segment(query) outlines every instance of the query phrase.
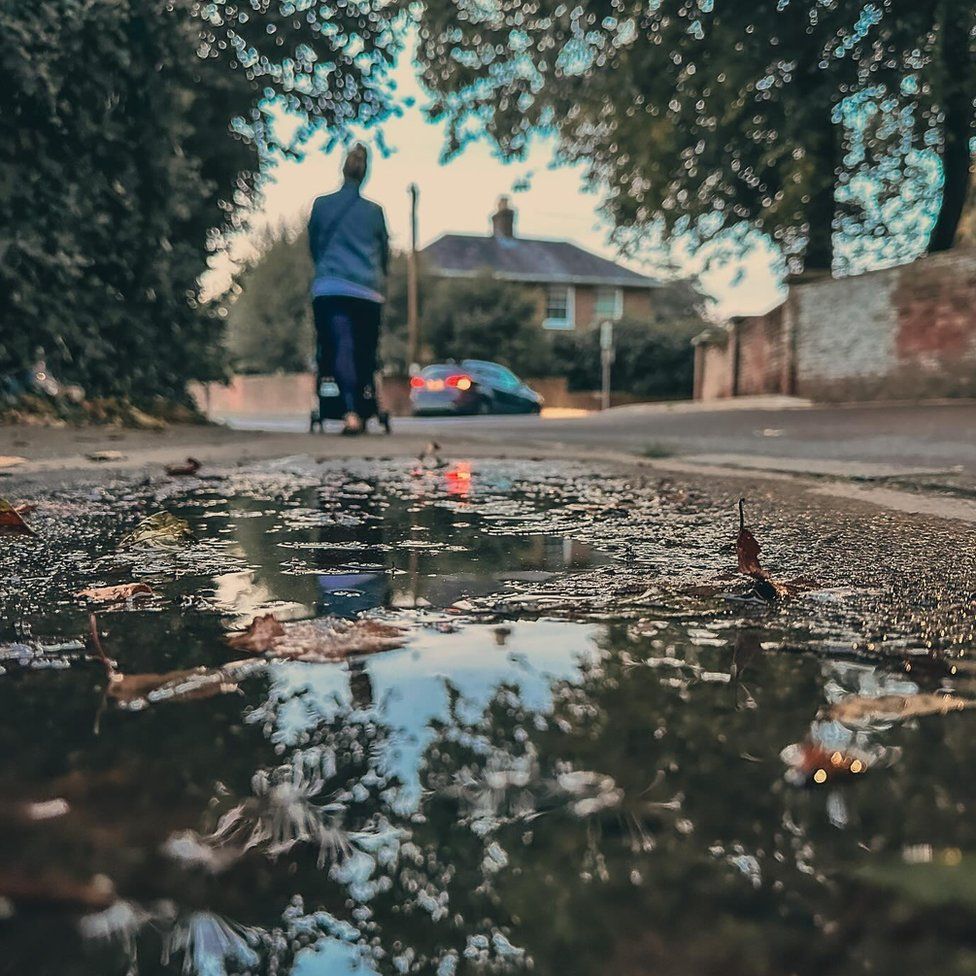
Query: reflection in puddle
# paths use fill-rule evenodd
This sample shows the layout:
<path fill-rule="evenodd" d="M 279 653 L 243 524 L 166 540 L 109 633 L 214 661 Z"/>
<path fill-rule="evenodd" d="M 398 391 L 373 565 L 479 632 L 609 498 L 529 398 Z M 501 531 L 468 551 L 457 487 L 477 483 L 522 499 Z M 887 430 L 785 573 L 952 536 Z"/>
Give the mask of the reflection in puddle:
<path fill-rule="evenodd" d="M 890 716 L 844 725 L 829 709 L 845 699 L 930 695 L 963 681 L 962 666 L 935 674 L 782 649 L 859 639 L 843 598 L 841 624 L 823 615 L 797 623 L 709 600 L 676 597 L 659 580 L 722 572 L 726 553 L 693 546 L 704 530 L 702 512 L 659 487 L 547 465 L 522 478 L 503 464 L 322 465 L 298 458 L 230 473 L 227 482 L 162 487 L 166 506 L 198 528 L 198 542 L 166 557 L 136 558 L 132 570 L 158 593 L 151 605 L 99 614 L 121 671 L 146 678 L 229 662 L 224 634 L 269 611 L 282 620 L 366 614 L 412 628 L 409 646 L 329 665 L 258 660 L 233 693 L 202 699 L 151 702 L 137 713 L 112 707 L 103 672 L 72 639 L 85 631 L 85 610 L 69 597 L 98 566 L 99 582 L 119 582 L 113 543 L 136 514 L 163 502 L 126 484 L 94 507 L 60 508 L 58 527 L 70 551 L 19 550 L 1 598 L 11 626 L 0 649 L 0 922 L 7 972 L 110 976 L 117 973 L 270 974 L 313 976 L 507 972 L 660 974 L 927 972 L 925 958 L 891 935 L 905 926 L 939 940 L 939 972 L 963 973 L 971 955 L 966 889 L 976 837 L 964 771 L 975 758 L 970 712 L 908 722 Z M 791 742 L 810 775 L 784 779 L 783 748 Z M 850 775 L 816 777 L 837 752 Z M 947 890 L 959 924 L 932 910 Z M 933 871 L 931 887 L 914 888 L 911 867 Z M 670 533 L 686 530 L 690 555 L 681 556 Z"/>

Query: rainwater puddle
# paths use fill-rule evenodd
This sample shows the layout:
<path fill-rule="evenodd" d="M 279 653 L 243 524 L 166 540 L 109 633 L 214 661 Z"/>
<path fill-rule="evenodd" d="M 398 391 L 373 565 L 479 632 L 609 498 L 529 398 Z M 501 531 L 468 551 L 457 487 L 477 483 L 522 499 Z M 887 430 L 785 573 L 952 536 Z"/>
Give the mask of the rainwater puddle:
<path fill-rule="evenodd" d="M 728 570 L 720 513 L 668 486 L 566 466 L 457 463 L 419 471 L 400 463 L 335 466 L 296 458 L 228 472 L 221 478 L 65 489 L 37 499 L 37 543 L 5 542 L 0 659 L 0 972 L 15 974 L 293 974 L 311 976 L 509 972 L 605 974 L 965 972 L 976 950 L 976 830 L 967 770 L 976 757 L 974 711 L 904 717 L 904 701 L 938 706 L 937 693 L 967 694 L 968 672 L 868 661 L 851 650 L 866 636 L 853 621 L 865 615 L 842 586 L 776 615 L 686 587 Z M 374 619 L 407 628 L 404 646 L 327 664 L 267 658 L 228 647 L 224 636 L 268 612 L 285 624 L 327 616 Z M 153 597 L 97 609 L 101 645 L 140 694 L 114 692 L 87 636 L 89 606 L 71 594 L 85 586 L 148 582 Z M 174 548 L 127 550 L 117 544 L 140 518 L 162 508 L 190 522 L 195 540 Z"/>

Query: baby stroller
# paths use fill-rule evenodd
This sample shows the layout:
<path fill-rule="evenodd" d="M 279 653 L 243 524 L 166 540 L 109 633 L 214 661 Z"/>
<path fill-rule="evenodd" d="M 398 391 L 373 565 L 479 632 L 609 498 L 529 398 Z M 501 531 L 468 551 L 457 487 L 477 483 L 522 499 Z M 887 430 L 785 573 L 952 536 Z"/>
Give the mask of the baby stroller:
<path fill-rule="evenodd" d="M 328 420 L 343 421 L 346 410 L 334 373 L 334 361 L 333 350 L 323 343 L 320 338 L 317 350 L 316 401 L 310 413 L 310 433 L 324 430 L 324 423 Z M 360 386 L 356 398 L 356 410 L 363 422 L 364 430 L 368 429 L 368 421 L 375 417 L 387 435 L 391 433 L 390 415 L 382 406 L 382 378 L 378 368 L 372 375 L 359 377 Z"/>

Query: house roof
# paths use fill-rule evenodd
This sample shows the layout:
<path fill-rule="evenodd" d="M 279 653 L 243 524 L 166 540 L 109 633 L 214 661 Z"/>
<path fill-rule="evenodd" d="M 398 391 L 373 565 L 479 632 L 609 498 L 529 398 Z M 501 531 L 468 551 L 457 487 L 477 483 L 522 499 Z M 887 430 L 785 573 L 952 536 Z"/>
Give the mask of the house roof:
<path fill-rule="evenodd" d="M 616 264 L 567 241 L 488 235 L 444 234 L 422 250 L 423 259 L 432 273 L 448 277 L 470 277 L 488 270 L 501 279 L 531 282 L 608 285 L 648 288 L 658 287 L 657 281 Z"/>

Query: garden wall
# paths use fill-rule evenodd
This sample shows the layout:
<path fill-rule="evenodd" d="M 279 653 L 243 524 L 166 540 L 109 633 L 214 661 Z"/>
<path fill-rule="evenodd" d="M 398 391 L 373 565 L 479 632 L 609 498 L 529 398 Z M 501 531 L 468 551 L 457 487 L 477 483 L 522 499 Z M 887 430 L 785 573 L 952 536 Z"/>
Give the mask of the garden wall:
<path fill-rule="evenodd" d="M 703 338 L 697 348 L 696 399 L 712 399 L 733 395 L 792 394 L 822 401 L 960 396 L 976 396 L 976 250 L 967 248 L 925 257 L 907 265 L 840 279 L 823 278 L 792 285 L 786 302 L 766 315 L 732 320 L 724 336 Z"/>

